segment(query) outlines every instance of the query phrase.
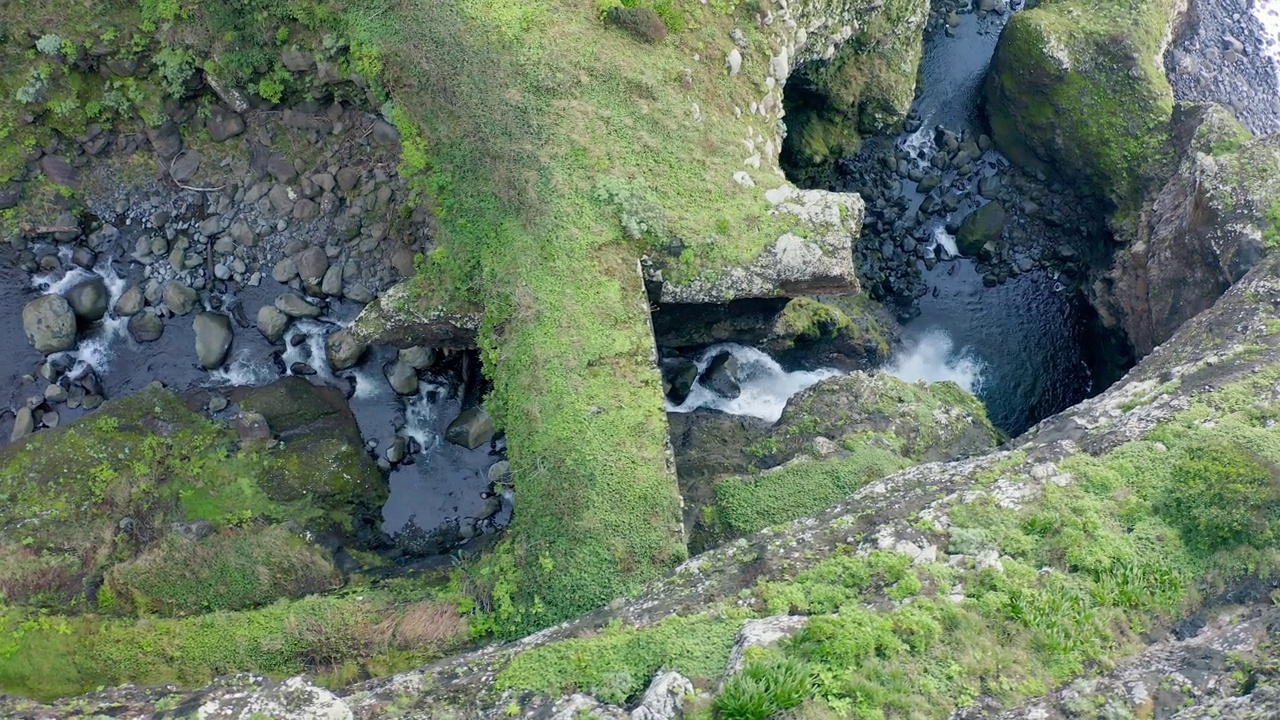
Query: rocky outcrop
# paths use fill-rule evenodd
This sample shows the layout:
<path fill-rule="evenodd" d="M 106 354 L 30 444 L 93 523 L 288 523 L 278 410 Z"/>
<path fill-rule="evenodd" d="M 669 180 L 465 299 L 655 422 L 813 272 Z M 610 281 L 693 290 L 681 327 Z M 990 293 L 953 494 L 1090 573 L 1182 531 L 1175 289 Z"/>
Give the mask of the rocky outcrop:
<path fill-rule="evenodd" d="M 1223 107 L 1210 105 L 1183 108 L 1174 132 L 1180 158 L 1175 173 L 1147 199 L 1132 220 L 1119 230 L 1123 246 L 1116 250 L 1110 269 L 1090 287 L 1091 298 L 1105 321 L 1123 328 L 1138 354 L 1145 354 L 1170 337 L 1185 321 L 1211 306 L 1225 290 L 1242 277 L 1280 238 L 1280 136 L 1253 139 Z"/>
<path fill-rule="evenodd" d="M 792 397 L 777 423 L 705 410 L 668 414 L 691 548 L 698 551 L 764 527 L 816 511 L 870 481 L 917 462 L 953 459 L 987 452 L 1001 440 L 978 400 L 951 383 L 912 384 L 884 374 L 859 372 L 826 379 Z"/>
<path fill-rule="evenodd" d="M 476 347 L 476 334 L 482 317 L 478 309 L 451 307 L 449 303 L 434 302 L 429 293 L 409 282 L 396 285 L 365 307 L 349 331 L 355 341 L 366 345 L 389 344 L 400 346 L 424 345 L 430 347 L 449 349 L 468 349 Z"/>
<path fill-rule="evenodd" d="M 701 275 L 687 282 L 667 282 L 661 270 L 650 265 L 647 280 L 661 284 L 660 300 L 664 303 L 719 303 L 744 298 L 760 298 L 814 294 L 856 292 L 858 285 L 852 262 L 852 242 L 860 233 L 863 208 L 862 200 L 855 194 L 832 193 L 820 190 L 801 190 L 786 186 L 765 192 L 765 197 L 773 207 L 771 215 L 787 217 L 798 225 L 798 229 L 784 233 L 750 262 Z"/>
<path fill-rule="evenodd" d="M 836 160 L 852 156 L 858 150 L 862 136 L 886 131 L 904 118 L 915 95 L 916 70 L 921 57 L 922 31 L 929 8 L 927 3 L 910 0 L 897 0 L 868 8 L 853 27 L 853 35 L 831 55 L 802 64 L 788 77 L 784 98 L 787 132 L 782 145 L 782 160 L 794 179 L 810 185 L 830 174 Z"/>

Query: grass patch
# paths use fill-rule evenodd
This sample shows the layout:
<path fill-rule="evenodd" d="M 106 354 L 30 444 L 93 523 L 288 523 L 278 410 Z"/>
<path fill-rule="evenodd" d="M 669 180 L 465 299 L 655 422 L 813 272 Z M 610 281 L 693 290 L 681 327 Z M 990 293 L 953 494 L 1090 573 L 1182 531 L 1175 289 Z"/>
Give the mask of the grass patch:
<path fill-rule="evenodd" d="M 794 463 L 748 478 L 727 479 L 716 485 L 716 517 L 725 530 L 734 535 L 744 535 L 816 512 L 849 495 L 866 484 L 912 464 L 909 460 L 889 450 L 868 446 L 855 446 L 847 459 Z"/>
<path fill-rule="evenodd" d="M 240 610 L 269 604 L 280 598 L 294 598 L 334 589 L 341 584 L 341 578 L 325 554 L 278 525 L 258 532 L 234 529 L 197 542 L 172 536 L 130 561 L 113 566 L 106 575 L 104 584 L 97 594 L 99 608 L 129 615 L 183 615 L 229 610 Z M 113 602 L 103 602 L 109 596 Z"/>
<path fill-rule="evenodd" d="M 610 627 L 591 637 L 566 640 L 520 653 L 497 677 L 496 688 L 536 691 L 552 695 L 585 692 L 604 702 L 623 705 L 647 687 L 655 672 L 662 668 L 679 672 L 696 681 L 714 681 L 722 673 L 735 639 L 741 617 L 740 613 L 723 617 L 709 615 L 670 619 L 644 630 Z"/>
<path fill-rule="evenodd" d="M 190 618 L 106 621 L 95 616 L 59 617 L 10 608 L 0 609 L 0 690 L 41 700 L 78 695 L 100 687 L 130 682 L 145 685 L 172 683 L 191 688 L 207 684 L 218 676 L 235 672 L 256 672 L 277 678 L 305 672 L 341 679 L 346 666 L 359 662 L 384 674 L 415 667 L 459 648 L 466 638 L 466 622 L 451 606 L 423 599 L 422 585 L 401 580 L 399 586 L 279 602 L 253 611 L 212 613 Z"/>

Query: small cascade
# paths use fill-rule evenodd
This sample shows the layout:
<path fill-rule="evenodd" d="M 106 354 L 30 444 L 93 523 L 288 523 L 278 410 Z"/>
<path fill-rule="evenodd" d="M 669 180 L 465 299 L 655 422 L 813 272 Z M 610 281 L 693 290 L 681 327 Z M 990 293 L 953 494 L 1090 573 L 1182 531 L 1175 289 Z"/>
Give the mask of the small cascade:
<path fill-rule="evenodd" d="M 737 398 L 726 398 L 714 392 L 697 380 L 685 401 L 679 407 L 667 402 L 668 412 L 689 412 L 701 408 L 711 409 L 730 414 L 751 416 L 774 422 L 780 418 L 787 402 L 792 396 L 826 378 L 841 375 L 839 371 L 832 369 L 788 372 L 767 354 L 755 348 L 730 343 L 716 345 L 706 349 L 696 361 L 700 377 L 714 357 L 723 352 L 730 352 L 737 362 L 738 380 L 741 391 Z"/>

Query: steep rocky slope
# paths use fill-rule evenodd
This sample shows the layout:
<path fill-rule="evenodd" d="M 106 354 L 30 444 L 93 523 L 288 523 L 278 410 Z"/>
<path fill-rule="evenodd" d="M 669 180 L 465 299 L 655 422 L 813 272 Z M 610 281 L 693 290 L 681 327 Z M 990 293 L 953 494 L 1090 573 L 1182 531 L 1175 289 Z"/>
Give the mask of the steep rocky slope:
<path fill-rule="evenodd" d="M 1105 393 L 1042 423 L 996 452 L 977 458 L 920 465 L 871 483 L 812 517 L 776 527 L 698 556 L 629 598 L 512 644 L 495 646 L 335 694 L 298 680 L 260 686 L 261 679 L 241 678 L 168 702 L 206 717 L 380 717 L 623 716 L 618 706 L 643 702 L 636 718 L 665 704 L 697 716 L 751 702 L 772 711 L 803 705 L 811 712 L 889 709 L 922 717 L 945 717 L 958 705 L 974 717 L 995 715 L 1000 707 L 1045 717 L 1110 707 L 1112 713 L 1180 712 L 1191 718 L 1213 710 L 1256 718 L 1275 705 L 1270 601 L 1280 535 L 1275 506 L 1280 366 L 1280 262 L 1269 257 Z M 84 698 L 79 706 L 132 718 L 155 709 L 154 694 L 125 690 Z M 58 711 L 10 701 L 5 713 L 15 717 L 43 717 Z M 666 674 L 644 695 L 658 669 L 680 672 L 693 686 Z M 742 673 L 724 682 L 725 667 Z"/>

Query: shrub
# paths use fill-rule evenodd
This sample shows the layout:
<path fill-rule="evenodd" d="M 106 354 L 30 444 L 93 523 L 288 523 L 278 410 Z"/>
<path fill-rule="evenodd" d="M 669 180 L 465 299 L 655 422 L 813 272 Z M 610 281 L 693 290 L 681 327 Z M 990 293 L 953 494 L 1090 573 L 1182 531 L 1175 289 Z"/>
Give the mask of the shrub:
<path fill-rule="evenodd" d="M 658 43 L 665 39 L 668 33 L 666 25 L 658 14 L 652 9 L 641 7 L 612 7 L 606 12 L 605 19 L 607 23 L 625 31 L 642 41 L 649 43 Z"/>
<path fill-rule="evenodd" d="M 744 670 L 727 683 L 724 689 L 715 699 L 714 706 L 718 718 L 722 720 L 764 720 L 773 716 L 777 713 L 797 707 L 807 699 L 812 689 L 812 676 L 807 665 L 792 659 L 775 658 L 749 664 Z"/>
<path fill-rule="evenodd" d="M 1188 546 L 1207 553 L 1240 545 L 1265 546 L 1276 540 L 1274 520 L 1280 509 L 1280 487 L 1271 471 L 1240 446 L 1216 443 L 1190 447 L 1172 467 L 1170 494 L 1160 509 L 1169 522 L 1180 529 Z"/>

